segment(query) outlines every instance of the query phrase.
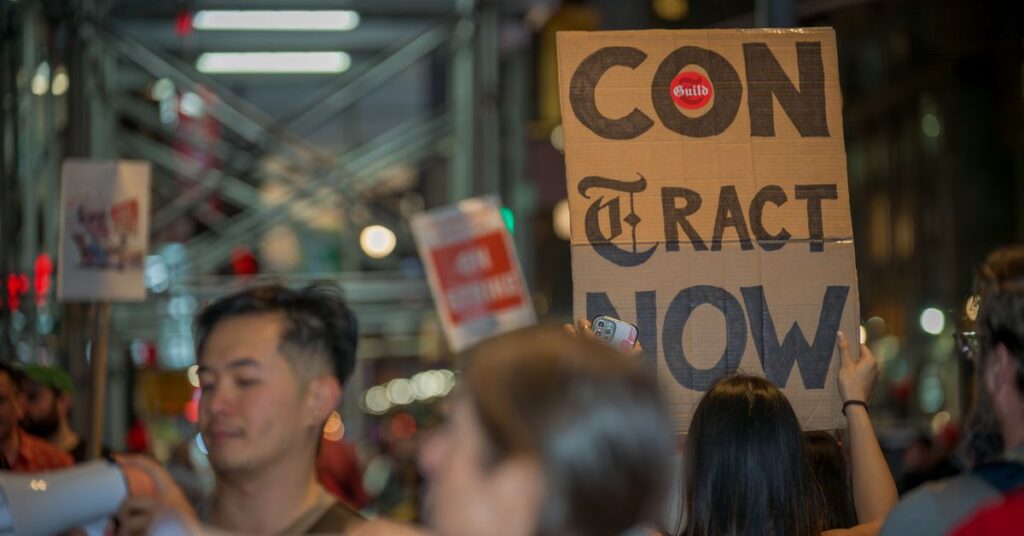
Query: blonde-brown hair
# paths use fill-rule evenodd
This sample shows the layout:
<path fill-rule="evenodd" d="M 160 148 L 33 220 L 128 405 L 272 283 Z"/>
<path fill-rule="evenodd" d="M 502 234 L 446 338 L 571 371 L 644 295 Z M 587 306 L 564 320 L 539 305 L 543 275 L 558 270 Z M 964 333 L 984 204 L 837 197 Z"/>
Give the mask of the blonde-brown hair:
<path fill-rule="evenodd" d="M 632 359 L 599 342 L 569 335 L 554 326 L 529 328 L 489 339 L 467 353 L 462 392 L 471 400 L 489 445 L 492 464 L 512 456 L 525 455 L 537 460 L 544 470 L 546 495 L 536 535 L 574 534 L 592 536 L 617 536 L 632 527 L 659 521 L 672 447 L 670 428 L 652 375 L 638 359 Z"/>

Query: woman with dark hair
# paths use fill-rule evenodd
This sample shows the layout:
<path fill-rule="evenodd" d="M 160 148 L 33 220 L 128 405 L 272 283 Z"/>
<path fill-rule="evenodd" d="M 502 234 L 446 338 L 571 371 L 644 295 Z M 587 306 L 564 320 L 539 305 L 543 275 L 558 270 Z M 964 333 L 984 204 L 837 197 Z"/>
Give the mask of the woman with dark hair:
<path fill-rule="evenodd" d="M 687 536 L 763 535 L 768 536 L 816 536 L 826 531 L 827 521 L 824 499 L 808 458 L 804 436 L 794 410 L 781 391 L 766 379 L 745 375 L 735 375 L 723 379 L 710 388 L 697 406 L 686 443 L 685 505 L 686 519 L 681 533 Z M 826 532 L 831 535 L 875 535 L 885 517 L 898 500 L 894 481 L 880 449 L 867 412 L 866 402 L 878 375 L 877 363 L 867 348 L 862 346 L 860 360 L 851 357 L 846 339 L 840 334 L 838 343 L 841 362 L 838 381 L 848 425 L 854 501 L 860 526 Z"/>
<path fill-rule="evenodd" d="M 850 487 L 847 461 L 837 438 L 827 431 L 805 432 L 808 456 L 811 468 L 820 489 L 824 503 L 824 529 L 850 528 L 857 524 Z"/>

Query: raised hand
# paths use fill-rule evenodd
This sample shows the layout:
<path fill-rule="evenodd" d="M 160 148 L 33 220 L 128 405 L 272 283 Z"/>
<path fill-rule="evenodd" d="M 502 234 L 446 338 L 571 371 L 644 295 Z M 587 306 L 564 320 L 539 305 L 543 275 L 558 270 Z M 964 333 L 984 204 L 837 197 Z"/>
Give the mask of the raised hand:
<path fill-rule="evenodd" d="M 870 397 L 879 375 L 879 369 L 877 361 L 866 345 L 861 345 L 859 359 L 850 355 L 849 342 L 843 332 L 838 332 L 837 345 L 839 350 L 841 366 L 838 375 L 838 386 L 841 397 L 844 402 L 851 400 L 859 400 L 867 402 Z"/>

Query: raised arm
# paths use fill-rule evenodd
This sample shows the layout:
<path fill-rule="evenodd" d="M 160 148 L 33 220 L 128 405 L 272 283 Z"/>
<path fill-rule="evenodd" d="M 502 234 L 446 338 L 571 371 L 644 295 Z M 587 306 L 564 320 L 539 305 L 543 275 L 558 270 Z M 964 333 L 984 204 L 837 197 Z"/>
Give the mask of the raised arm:
<path fill-rule="evenodd" d="M 847 441 L 849 446 L 853 497 L 859 523 L 881 523 L 898 502 L 897 487 L 880 447 L 867 409 L 859 405 L 847 405 L 845 410 L 847 421 Z M 877 361 L 865 345 L 861 345 L 860 358 L 850 356 L 849 342 L 843 334 L 839 332 L 838 341 L 841 365 L 838 377 L 839 391 L 844 404 L 849 400 L 867 402 L 879 374 Z"/>

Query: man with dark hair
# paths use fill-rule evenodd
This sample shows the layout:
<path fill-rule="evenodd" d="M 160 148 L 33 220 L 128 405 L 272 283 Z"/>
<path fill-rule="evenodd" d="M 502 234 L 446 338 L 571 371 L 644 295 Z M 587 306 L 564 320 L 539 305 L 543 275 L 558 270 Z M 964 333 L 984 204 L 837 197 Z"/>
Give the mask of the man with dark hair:
<path fill-rule="evenodd" d="M 28 433 L 47 440 L 52 444 L 71 454 L 76 464 L 85 461 L 87 457 L 87 442 L 73 430 L 70 424 L 70 414 L 73 402 L 74 386 L 70 376 L 59 367 L 36 364 L 31 364 L 19 368 L 23 375 L 20 385 L 22 397 L 21 401 L 23 413 L 22 425 Z M 109 454 L 109 449 L 103 447 L 102 452 L 103 456 Z"/>
<path fill-rule="evenodd" d="M 73 466 L 73 460 L 69 454 L 43 440 L 27 433 L 19 426 L 22 415 L 20 396 L 21 373 L 6 364 L 0 363 L 0 450 L 5 468 L 17 472 L 31 472 L 64 468 Z"/>
<path fill-rule="evenodd" d="M 199 426 L 216 479 L 214 495 L 198 509 L 201 519 L 217 528 L 242 533 L 289 534 L 341 532 L 361 521 L 360 515 L 333 499 L 316 480 L 315 461 L 324 423 L 339 404 L 343 385 L 354 369 L 357 338 L 356 320 L 337 290 L 322 285 L 294 291 L 279 285 L 261 285 L 220 299 L 203 310 L 195 322 L 199 382 L 201 390 Z"/>
<path fill-rule="evenodd" d="M 907 496 L 894 510 L 883 528 L 883 536 L 926 534 L 946 534 L 969 519 L 973 514 L 1003 500 L 1007 496 L 1024 490 L 1024 246 L 1012 246 L 998 249 L 990 255 L 979 272 L 977 294 L 980 301 L 975 330 L 976 342 L 973 358 L 976 364 L 978 391 L 972 426 L 978 429 L 968 434 L 968 441 L 975 468 L 967 474 L 924 486 Z M 983 459 L 984 453 L 998 443 L 990 437 L 1001 438 L 1003 452 L 990 459 Z M 996 424 L 998 435 L 982 429 L 986 421 Z"/>

